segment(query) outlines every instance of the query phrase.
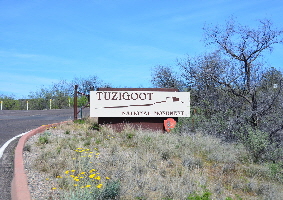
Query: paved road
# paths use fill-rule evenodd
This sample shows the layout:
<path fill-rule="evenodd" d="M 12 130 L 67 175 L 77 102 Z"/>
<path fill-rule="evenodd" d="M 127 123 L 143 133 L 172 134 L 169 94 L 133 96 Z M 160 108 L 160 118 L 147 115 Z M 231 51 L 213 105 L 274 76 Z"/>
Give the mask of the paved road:
<path fill-rule="evenodd" d="M 50 124 L 68 120 L 72 120 L 73 116 L 73 109 L 64 109 L 62 110 L 40 110 L 22 111 L 24 110 L 14 111 L 4 110 L 0 111 L 0 147 L 2 147 L 5 142 L 14 137 L 20 134 L 36 128 L 42 125 Z M 0 160 L 0 200 L 10 200 L 10 187 L 13 175 L 13 164 L 14 150 L 17 144 L 18 139 L 10 143 L 10 145 L 6 148 L 2 157 Z M 87 110 L 84 115 L 89 112 Z"/>
<path fill-rule="evenodd" d="M 42 125 L 54 123 L 62 121 L 71 120 L 73 116 L 73 110 L 71 109 L 65 109 L 61 110 L 29 110 L 31 111 L 20 110 L 16 111 L 12 110 L 4 110 L 0 111 L 0 146 L 1 146 L 8 140 L 17 135 L 22 133 L 33 129 L 38 127 Z"/>

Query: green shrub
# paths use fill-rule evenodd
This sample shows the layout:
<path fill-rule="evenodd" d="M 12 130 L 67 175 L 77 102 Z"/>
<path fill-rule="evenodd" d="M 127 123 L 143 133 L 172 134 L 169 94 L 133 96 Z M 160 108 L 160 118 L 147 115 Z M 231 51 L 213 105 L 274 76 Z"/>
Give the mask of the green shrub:
<path fill-rule="evenodd" d="M 39 138 L 39 141 L 37 141 L 41 144 L 48 144 L 49 142 L 49 140 L 48 135 L 44 134 L 45 135 L 41 135 Z"/>
<path fill-rule="evenodd" d="M 213 194 L 211 193 L 207 190 L 206 189 L 202 195 L 199 195 L 196 193 L 189 195 L 190 196 L 186 199 L 191 200 L 211 200 L 210 196 Z"/>
<path fill-rule="evenodd" d="M 112 181 L 107 183 L 105 189 L 101 192 L 100 197 L 101 195 L 101 199 L 116 199 L 114 198 L 119 197 L 120 193 L 120 182 L 116 181 Z"/>
<path fill-rule="evenodd" d="M 283 183 L 283 164 L 281 163 L 272 163 L 270 164 L 269 165 L 270 175 L 272 179 L 277 181 L 281 183 Z"/>
<path fill-rule="evenodd" d="M 258 162 L 264 155 L 267 149 L 270 144 L 269 139 L 269 135 L 266 133 L 262 131 L 251 127 L 247 127 L 246 130 L 247 131 L 242 132 L 241 139 L 243 143 L 248 149 L 252 155 L 254 159 L 255 162 Z"/>
<path fill-rule="evenodd" d="M 78 119 L 73 121 L 75 122 L 73 123 L 80 124 L 85 124 L 85 120 L 83 119 Z"/>
<path fill-rule="evenodd" d="M 75 200 L 88 200 L 92 199 L 101 200 L 106 200 L 119 199 L 120 193 L 120 183 L 117 181 L 112 181 L 107 183 L 104 189 L 92 188 L 77 189 L 73 192 L 70 194 L 66 194 L 66 196 L 62 199 Z"/>
<path fill-rule="evenodd" d="M 91 130 L 95 130 L 99 131 L 100 127 L 98 123 L 95 123 L 91 124 L 92 125 L 88 128 Z"/>

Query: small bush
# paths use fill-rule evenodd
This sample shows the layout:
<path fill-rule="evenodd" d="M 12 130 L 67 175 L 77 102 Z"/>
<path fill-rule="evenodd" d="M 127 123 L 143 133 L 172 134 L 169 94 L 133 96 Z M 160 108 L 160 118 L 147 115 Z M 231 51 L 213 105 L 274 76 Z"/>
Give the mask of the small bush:
<path fill-rule="evenodd" d="M 99 131 L 100 129 L 100 127 L 98 123 L 95 123 L 91 124 L 92 125 L 88 128 L 91 130 L 95 130 Z"/>
<path fill-rule="evenodd" d="M 119 197 L 120 193 L 120 183 L 117 181 L 112 181 L 107 183 L 105 189 L 101 192 L 100 197 L 101 195 L 101 199 L 114 199 L 118 197 Z"/>
<path fill-rule="evenodd" d="M 48 144 L 50 142 L 49 139 L 48 135 L 46 134 L 44 134 L 40 136 L 38 141 L 40 145 L 41 144 Z"/>
<path fill-rule="evenodd" d="M 73 121 L 75 122 L 73 123 L 80 124 L 85 124 L 85 120 L 83 119 L 78 119 Z"/>
<path fill-rule="evenodd" d="M 254 161 L 257 162 L 261 159 L 270 144 L 269 142 L 269 138 L 268 134 L 264 132 L 257 129 L 251 128 L 253 127 L 248 127 L 244 133 L 242 133 L 241 138 L 244 144 L 249 150 L 254 158 Z"/>
<path fill-rule="evenodd" d="M 105 189 L 91 188 L 87 189 L 89 188 L 78 189 L 74 190 L 71 194 L 66 194 L 64 198 L 62 199 L 75 200 L 87 200 L 91 199 L 102 200 L 110 200 L 119 199 L 120 191 L 120 183 L 116 181 L 111 181 L 113 182 L 108 182 L 104 188 Z"/>
<path fill-rule="evenodd" d="M 136 135 L 133 133 L 127 133 L 126 136 L 127 139 L 131 139 Z"/>
<path fill-rule="evenodd" d="M 213 194 L 211 193 L 207 190 L 206 189 L 202 195 L 199 195 L 195 193 L 188 196 L 190 197 L 186 198 L 189 200 L 211 200 L 210 196 Z"/>

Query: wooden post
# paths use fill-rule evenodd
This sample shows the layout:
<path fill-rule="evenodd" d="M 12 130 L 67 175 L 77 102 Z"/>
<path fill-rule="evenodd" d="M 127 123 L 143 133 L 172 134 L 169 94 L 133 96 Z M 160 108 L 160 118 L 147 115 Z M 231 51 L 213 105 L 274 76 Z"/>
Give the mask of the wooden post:
<path fill-rule="evenodd" d="M 75 85 L 74 96 L 74 120 L 77 120 L 77 95 L 78 85 Z"/>

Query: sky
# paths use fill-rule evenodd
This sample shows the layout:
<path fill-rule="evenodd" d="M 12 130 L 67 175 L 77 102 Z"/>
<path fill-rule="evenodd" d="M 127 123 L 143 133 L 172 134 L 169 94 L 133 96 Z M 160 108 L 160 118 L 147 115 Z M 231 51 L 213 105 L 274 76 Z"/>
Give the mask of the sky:
<path fill-rule="evenodd" d="M 177 71 L 176 60 L 191 56 L 197 56 L 211 50 L 203 42 L 203 28 L 205 24 L 218 25 L 224 24 L 233 15 L 238 22 L 244 25 L 257 27 L 259 19 L 270 19 L 278 29 L 283 29 L 283 2 L 279 0 L 163 0 L 31 0 L 0 0 L 0 95 L 13 95 L 17 98 L 27 97 L 29 93 L 62 80 L 70 81 L 77 77 L 86 78 L 94 75 L 103 81 L 110 84 L 114 87 L 152 87 L 150 80 L 153 67 L 158 65 L 171 66 Z M 270 66 L 283 70 L 283 46 L 277 45 L 272 53 L 267 55 L 266 59 Z"/>

